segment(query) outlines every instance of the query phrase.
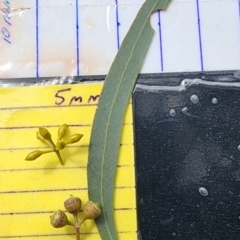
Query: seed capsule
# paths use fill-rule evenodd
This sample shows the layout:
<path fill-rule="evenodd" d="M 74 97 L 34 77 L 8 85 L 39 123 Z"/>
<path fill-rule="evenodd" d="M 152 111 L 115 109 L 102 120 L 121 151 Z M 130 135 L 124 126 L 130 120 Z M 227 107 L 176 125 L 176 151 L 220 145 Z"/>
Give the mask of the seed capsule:
<path fill-rule="evenodd" d="M 65 143 L 64 141 L 58 141 L 56 145 L 56 150 L 60 150 L 64 149 L 66 144 Z"/>
<path fill-rule="evenodd" d="M 55 228 L 60 228 L 65 226 L 68 225 L 69 222 L 67 217 L 66 215 L 63 211 L 59 210 L 57 211 L 55 211 L 50 217 L 50 221 L 51 225 Z"/>
<path fill-rule="evenodd" d="M 45 128 L 41 127 L 39 127 L 39 134 L 46 140 L 51 140 L 51 135 L 49 131 Z"/>
<path fill-rule="evenodd" d="M 83 134 L 73 134 L 70 138 L 66 143 L 66 146 L 68 144 L 72 144 L 78 142 L 83 136 Z"/>
<path fill-rule="evenodd" d="M 101 210 L 98 204 L 98 203 L 92 201 L 88 201 L 84 207 L 83 210 L 84 218 L 87 219 L 94 219 L 98 217 L 101 213 Z"/>
<path fill-rule="evenodd" d="M 58 130 L 58 140 L 60 140 L 65 136 L 68 126 L 67 124 L 64 124 L 60 126 Z"/>
<path fill-rule="evenodd" d="M 29 153 L 25 159 L 26 160 L 31 161 L 36 159 L 41 156 L 41 155 L 45 153 L 44 151 L 36 150 L 34 151 Z"/>
<path fill-rule="evenodd" d="M 71 195 L 70 198 L 69 198 L 64 202 L 64 206 L 67 212 L 68 211 L 70 213 L 76 213 L 80 212 L 81 208 L 81 199 L 77 197 L 75 197 Z"/>

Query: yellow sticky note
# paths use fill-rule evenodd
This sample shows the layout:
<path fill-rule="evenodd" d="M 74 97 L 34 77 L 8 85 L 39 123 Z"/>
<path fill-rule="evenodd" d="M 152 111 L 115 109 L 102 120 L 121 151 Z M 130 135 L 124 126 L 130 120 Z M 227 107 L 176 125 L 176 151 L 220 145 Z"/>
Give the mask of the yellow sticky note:
<path fill-rule="evenodd" d="M 63 202 L 72 194 L 81 198 L 84 205 L 88 199 L 87 188 L 87 171 L 88 149 L 92 124 L 98 101 L 102 89 L 103 83 L 77 84 L 75 85 L 40 86 L 7 88 L 0 88 L 0 193 L 0 238 L 23 239 L 36 239 L 40 240 L 53 239 L 75 239 L 75 230 L 69 226 L 59 229 L 53 228 L 50 224 L 50 216 L 53 211 L 60 209 L 64 210 Z M 119 239 L 137 239 L 135 180 L 133 141 L 132 107 L 130 102 L 126 112 L 122 135 L 115 186 L 115 217 Z M 35 137 L 39 126 L 45 127 L 51 132 L 53 140 L 57 141 L 57 129 L 62 123 L 67 123 L 69 128 L 66 138 L 75 133 L 85 134 L 81 141 L 62 150 L 62 156 L 65 161 L 65 166 L 60 165 L 55 153 L 46 154 L 34 161 L 24 161 L 28 153 L 36 149 L 43 150 L 47 147 Z M 101 240 L 94 221 L 87 220 L 81 228 L 81 239 Z M 69 220 L 73 220 L 72 214 L 68 214 Z"/>

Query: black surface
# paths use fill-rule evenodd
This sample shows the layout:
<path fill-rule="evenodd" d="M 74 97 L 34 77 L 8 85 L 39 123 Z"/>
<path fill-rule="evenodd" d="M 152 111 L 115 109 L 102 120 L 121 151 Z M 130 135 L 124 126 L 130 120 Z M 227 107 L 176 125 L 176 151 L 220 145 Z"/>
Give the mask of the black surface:
<path fill-rule="evenodd" d="M 240 151 L 238 147 L 240 143 L 240 88 L 233 86 L 232 82 L 240 82 L 235 73 L 216 72 L 212 73 L 176 74 L 165 74 L 162 80 L 160 75 L 157 80 L 152 81 L 148 79 L 142 80 L 142 84 L 149 85 L 172 86 L 179 85 L 184 78 L 191 78 L 200 77 L 210 83 L 219 82 L 232 84 L 233 87 L 225 86 L 195 85 L 188 88 L 184 91 L 158 90 L 157 92 L 137 89 L 134 94 L 133 102 L 134 108 L 135 139 L 136 149 L 136 167 L 138 222 L 140 240 L 168 240 L 175 239 L 208 240 L 235 240 L 240 239 Z"/>
<path fill-rule="evenodd" d="M 189 240 L 240 240 L 240 146 L 240 105 L 240 87 L 228 87 L 194 85 L 183 91 L 148 91 L 137 88 L 133 96 L 136 159 L 137 205 L 139 240 Z M 199 78 L 211 83 L 218 82 L 238 85 L 240 80 L 240 71 L 215 72 L 209 72 L 147 74 L 139 75 L 137 83 L 146 86 L 178 86 L 186 78 L 192 79 Z M 11 79 L 0 79 L 0 86 L 23 86 L 45 84 L 76 84 L 80 82 L 95 81 L 103 81 L 106 76 L 76 76 L 78 77 Z M 199 103 L 191 99 L 191 95 L 197 95 Z M 170 113 L 171 109 L 175 111 L 176 115 Z M 216 98 L 217 102 L 211 103 Z"/>

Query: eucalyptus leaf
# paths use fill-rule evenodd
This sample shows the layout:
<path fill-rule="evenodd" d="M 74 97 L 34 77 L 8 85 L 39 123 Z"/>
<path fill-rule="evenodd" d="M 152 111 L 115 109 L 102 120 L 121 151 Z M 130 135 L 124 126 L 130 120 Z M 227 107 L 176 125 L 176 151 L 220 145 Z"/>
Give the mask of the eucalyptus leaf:
<path fill-rule="evenodd" d="M 114 209 L 113 202 L 115 178 L 122 126 L 124 118 L 124 114 L 145 56 L 148 49 L 154 33 L 150 23 L 150 17 L 153 12 L 161 9 L 165 9 L 171 0 L 146 0 L 137 15 L 133 23 L 123 41 L 121 47 L 114 60 L 105 81 L 100 99 L 98 108 L 95 115 L 91 136 L 87 171 L 88 177 L 88 183 L 89 199 L 98 202 L 102 209 L 102 214 L 95 220 L 100 234 L 103 240 L 114 240 L 118 239 L 117 233 L 114 220 Z"/>

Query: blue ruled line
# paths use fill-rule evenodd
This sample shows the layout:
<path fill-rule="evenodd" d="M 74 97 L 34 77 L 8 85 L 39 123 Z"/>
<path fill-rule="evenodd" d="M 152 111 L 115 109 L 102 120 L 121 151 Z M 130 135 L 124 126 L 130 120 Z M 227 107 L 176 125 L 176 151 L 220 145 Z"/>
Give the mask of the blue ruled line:
<path fill-rule="evenodd" d="M 239 10 L 239 17 L 240 15 L 240 0 L 238 0 Z"/>
<path fill-rule="evenodd" d="M 38 6 L 39 8 L 38 0 L 36 0 L 36 76 L 38 79 L 39 75 L 39 17 Z"/>
<path fill-rule="evenodd" d="M 159 9 L 158 14 L 158 21 L 159 31 L 159 35 L 160 51 L 160 63 L 161 71 L 165 70 L 164 69 L 163 64 L 163 55 L 162 36 L 161 21 L 161 14 Z"/>
<path fill-rule="evenodd" d="M 77 62 L 76 65 L 77 63 L 76 69 L 77 67 L 77 75 L 80 75 L 80 70 L 79 66 L 80 62 L 79 57 L 79 15 L 78 4 L 78 0 L 76 0 L 76 57 Z"/>
<path fill-rule="evenodd" d="M 204 71 L 203 57 L 202 48 L 202 43 L 201 32 L 201 28 L 200 15 L 199 4 L 199 0 L 196 0 L 197 10 L 198 23 L 198 27 L 199 43 L 200 56 L 201 66 L 201 71 Z"/>
<path fill-rule="evenodd" d="M 116 20 L 117 34 L 117 46 L 119 50 L 120 46 L 120 35 L 119 30 L 120 26 L 119 19 L 119 13 L 118 4 L 118 0 L 115 0 L 116 8 Z"/>

